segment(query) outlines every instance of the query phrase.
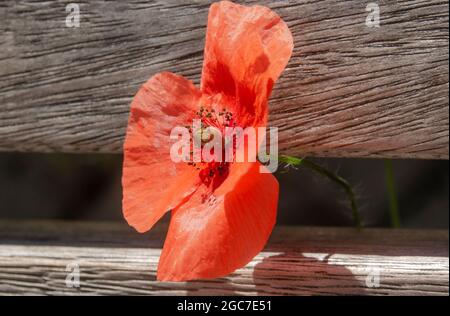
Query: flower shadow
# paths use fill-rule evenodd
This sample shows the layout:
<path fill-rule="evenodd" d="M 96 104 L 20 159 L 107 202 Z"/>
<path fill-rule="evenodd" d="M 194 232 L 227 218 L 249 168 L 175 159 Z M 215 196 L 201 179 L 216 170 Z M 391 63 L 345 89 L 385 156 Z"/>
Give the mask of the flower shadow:
<path fill-rule="evenodd" d="M 358 280 L 354 274 L 346 267 L 332 263 L 331 254 L 311 254 L 295 252 L 286 252 L 265 257 L 253 267 L 249 266 L 230 275 L 228 277 L 208 280 L 200 280 L 187 282 L 182 286 L 187 295 L 195 296 L 202 295 L 213 296 L 255 295 L 263 296 L 288 295 L 367 295 L 365 280 Z M 267 252 L 259 255 L 264 256 Z"/>
<path fill-rule="evenodd" d="M 288 252 L 271 256 L 265 258 L 255 266 L 253 273 L 253 279 L 256 289 L 257 295 L 361 295 L 366 295 L 365 282 L 357 279 L 353 273 L 347 268 L 343 266 L 334 264 L 329 262 L 330 255 L 325 254 L 321 255 L 308 255 L 296 252 Z"/>

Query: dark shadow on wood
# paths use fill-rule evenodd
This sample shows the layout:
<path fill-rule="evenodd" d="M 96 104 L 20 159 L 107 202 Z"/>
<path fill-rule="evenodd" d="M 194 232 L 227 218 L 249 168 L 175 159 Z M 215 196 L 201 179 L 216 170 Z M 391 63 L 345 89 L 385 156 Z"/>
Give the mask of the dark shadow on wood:
<path fill-rule="evenodd" d="M 253 280 L 258 295 L 360 295 L 366 295 L 365 284 L 357 279 L 350 270 L 342 266 L 334 265 L 329 263 L 328 258 L 332 255 L 328 255 L 322 260 L 306 257 L 300 253 L 294 252 L 267 257 L 260 263 L 255 266 L 253 274 Z"/>

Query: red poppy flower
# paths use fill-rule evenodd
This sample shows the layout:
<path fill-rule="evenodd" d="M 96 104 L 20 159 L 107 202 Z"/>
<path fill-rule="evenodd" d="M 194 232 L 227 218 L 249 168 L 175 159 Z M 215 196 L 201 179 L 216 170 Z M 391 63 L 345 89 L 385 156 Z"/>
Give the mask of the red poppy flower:
<path fill-rule="evenodd" d="M 197 89 L 191 82 L 180 76 L 167 72 L 156 74 L 143 85 L 132 101 L 124 149 L 123 180 L 123 212 L 128 223 L 141 233 L 148 230 L 170 209 L 172 214 L 168 232 L 158 267 L 157 279 L 176 281 L 224 276 L 245 265 L 262 250 L 275 224 L 278 198 L 278 182 L 271 173 L 260 173 L 260 162 L 229 163 L 221 165 L 221 172 L 217 172 L 217 165 L 213 163 L 203 163 L 200 169 L 187 163 L 175 163 L 171 161 L 169 136 L 173 127 L 190 125 L 201 107 L 216 113 L 227 109 L 220 115 L 228 115 L 235 125 L 245 128 L 251 126 L 265 126 L 268 114 L 267 102 L 274 83 L 284 69 L 291 55 L 293 47 L 292 35 L 283 20 L 268 8 L 260 6 L 247 7 L 225 1 L 211 4 L 208 20 L 201 88 Z"/>

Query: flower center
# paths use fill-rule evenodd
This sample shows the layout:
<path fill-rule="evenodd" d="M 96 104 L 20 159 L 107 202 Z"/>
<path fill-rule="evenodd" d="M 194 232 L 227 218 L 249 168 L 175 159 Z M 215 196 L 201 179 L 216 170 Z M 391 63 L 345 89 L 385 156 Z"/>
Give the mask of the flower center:
<path fill-rule="evenodd" d="M 208 126 L 215 127 L 222 131 L 227 127 L 236 127 L 236 122 L 233 117 L 233 113 L 229 111 L 225 108 L 218 112 L 214 109 L 209 109 L 201 106 L 199 111 L 196 112 L 196 117 L 201 120 L 203 126 Z"/>
<path fill-rule="evenodd" d="M 224 161 L 226 146 L 229 145 L 224 143 L 224 139 L 225 129 L 228 127 L 235 127 L 237 124 L 232 112 L 229 111 L 225 108 L 219 111 L 201 106 L 199 111 L 195 112 L 195 118 L 200 122 L 200 126 L 193 130 L 192 127 L 188 126 L 191 136 L 194 142 L 193 146 L 197 146 L 203 153 L 203 148 L 213 140 L 217 141 L 219 138 L 222 143 L 222 153 L 220 161 L 214 160 L 206 163 L 202 158 L 200 162 L 188 162 L 188 164 L 197 169 L 202 180 L 206 185 L 218 186 L 226 177 L 229 171 L 229 162 Z M 193 151 L 190 152 L 191 156 L 193 155 Z"/>

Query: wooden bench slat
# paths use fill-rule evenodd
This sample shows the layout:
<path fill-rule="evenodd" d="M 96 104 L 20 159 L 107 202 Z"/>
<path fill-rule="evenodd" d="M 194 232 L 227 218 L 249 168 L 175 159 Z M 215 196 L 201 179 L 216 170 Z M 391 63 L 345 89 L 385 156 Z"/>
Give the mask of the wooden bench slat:
<path fill-rule="evenodd" d="M 237 1 L 249 4 L 257 3 L 272 7 L 288 22 L 295 39 L 295 51 L 286 71 L 277 84 L 271 100 L 271 125 L 280 127 L 280 151 L 289 154 L 319 156 L 358 157 L 449 158 L 448 59 L 448 2 L 444 0 L 380 1 L 381 25 L 378 29 L 366 27 L 366 3 L 358 0 L 265 1 Z M 181 3 L 177 1 L 143 1 L 133 0 L 109 2 L 94 0 L 81 3 L 81 28 L 65 28 L 65 1 L 23 1 L 5 0 L 0 6 L 0 151 L 121 152 L 130 101 L 140 85 L 157 72 L 167 70 L 187 76 L 198 83 L 201 69 L 207 12 L 210 1 L 203 0 Z"/>
<path fill-rule="evenodd" d="M 124 223 L 91 223 L 47 221 L 33 222 L 0 221 L 0 295 L 9 294 L 100 294 L 197 295 L 334 295 L 343 294 L 372 295 L 449 295 L 449 284 L 448 231 L 434 230 L 407 230 L 332 228 L 280 227 L 276 228 L 266 248 L 249 264 L 226 278 L 178 283 L 159 282 L 155 281 L 157 264 L 166 229 L 166 224 L 159 224 L 149 233 L 142 235 L 136 233 Z M 81 287 L 77 289 L 65 287 L 66 267 L 70 263 L 78 263 L 80 270 Z M 368 287 L 366 281 L 379 273 L 379 287 Z M 368 285 L 377 285 L 374 278 Z"/>

